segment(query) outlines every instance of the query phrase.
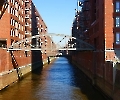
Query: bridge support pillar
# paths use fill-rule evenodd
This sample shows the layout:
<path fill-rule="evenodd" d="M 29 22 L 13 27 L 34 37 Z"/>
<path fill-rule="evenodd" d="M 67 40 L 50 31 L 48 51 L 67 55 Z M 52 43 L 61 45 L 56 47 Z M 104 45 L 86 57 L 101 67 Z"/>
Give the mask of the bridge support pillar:
<path fill-rule="evenodd" d="M 47 59 L 48 57 L 48 64 L 50 64 L 50 57 L 48 55 Z"/>

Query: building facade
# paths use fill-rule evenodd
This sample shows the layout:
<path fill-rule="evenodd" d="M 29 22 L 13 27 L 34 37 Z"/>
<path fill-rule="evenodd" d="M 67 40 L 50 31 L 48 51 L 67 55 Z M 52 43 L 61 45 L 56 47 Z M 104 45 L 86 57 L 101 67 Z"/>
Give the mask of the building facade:
<path fill-rule="evenodd" d="M 91 79 L 93 83 L 94 84 L 100 88 L 103 92 L 109 96 L 110 97 L 115 99 L 113 100 L 119 100 L 120 96 L 119 97 L 120 89 L 119 91 L 120 75 L 119 65 L 120 55 L 120 25 L 119 27 L 120 19 L 120 0 L 82 0 L 79 6 L 83 7 L 82 8 L 81 10 L 76 13 L 74 23 L 73 21 L 72 34 L 73 36 L 83 40 L 93 46 L 94 46 L 95 50 L 93 51 L 80 51 L 74 54 L 73 59 L 83 71 Z"/>
<path fill-rule="evenodd" d="M 47 56 L 46 53 L 42 53 L 42 51 L 18 51 L 20 50 L 14 51 L 10 51 L 8 52 L 6 48 L 9 48 L 10 45 L 26 38 L 36 35 L 46 34 L 47 32 L 47 27 L 45 23 L 37 10 L 37 9 L 32 1 L 33 0 L 7 0 L 6 4 L 7 3 L 8 4 L 5 9 L 6 10 L 3 10 L 4 6 L 2 5 L 4 4 L 6 0 L 1 0 L 0 3 L 0 10 L 1 14 L 0 21 L 0 89 L 2 89 L 9 85 L 17 80 L 25 74 L 29 72 L 43 64 L 44 60 L 47 60 Z M 45 37 L 41 39 L 39 38 L 40 41 L 39 44 L 46 39 L 51 37 Z M 45 46 L 48 46 L 50 42 L 51 44 L 51 39 L 48 39 L 47 45 Z M 34 39 L 29 43 L 34 45 L 35 41 Z M 26 46 L 26 44 L 22 44 L 20 45 Z"/>

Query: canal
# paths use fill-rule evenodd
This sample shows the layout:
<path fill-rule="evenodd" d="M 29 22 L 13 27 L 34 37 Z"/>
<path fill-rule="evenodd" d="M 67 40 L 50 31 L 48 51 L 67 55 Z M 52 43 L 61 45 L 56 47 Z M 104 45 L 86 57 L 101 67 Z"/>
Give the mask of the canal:
<path fill-rule="evenodd" d="M 29 74 L 20 81 L 9 87 L 1 91 L 0 92 L 0 100 L 107 100 L 95 89 L 94 89 L 85 77 L 81 71 L 77 68 L 71 65 L 66 58 L 60 57 L 62 58 L 56 59 L 57 60 L 53 63 L 48 65 L 45 65 L 42 71 L 41 71 L 38 69 L 33 72 Z"/>

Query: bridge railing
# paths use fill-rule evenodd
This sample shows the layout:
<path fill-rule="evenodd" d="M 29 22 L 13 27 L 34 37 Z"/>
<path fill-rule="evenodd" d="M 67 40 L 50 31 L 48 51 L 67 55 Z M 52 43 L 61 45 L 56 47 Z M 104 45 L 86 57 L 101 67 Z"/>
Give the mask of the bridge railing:
<path fill-rule="evenodd" d="M 9 50 L 41 50 L 42 52 L 46 51 L 46 50 L 50 52 L 52 51 L 56 51 L 56 52 L 60 50 L 94 50 L 94 47 L 87 43 L 81 40 L 71 36 L 62 34 L 54 34 L 50 33 L 52 34 L 43 34 L 37 35 L 24 39 L 12 44 L 8 49 Z M 52 36 L 57 36 L 62 37 L 62 40 L 60 40 L 60 42 L 57 43 L 53 42 L 52 38 L 49 42 L 46 42 L 48 38 L 45 37 L 54 37 Z M 64 39 L 65 41 L 64 45 L 66 46 L 61 46 L 60 44 Z M 68 40 L 72 41 L 71 43 L 68 41 L 66 41 L 67 38 Z"/>

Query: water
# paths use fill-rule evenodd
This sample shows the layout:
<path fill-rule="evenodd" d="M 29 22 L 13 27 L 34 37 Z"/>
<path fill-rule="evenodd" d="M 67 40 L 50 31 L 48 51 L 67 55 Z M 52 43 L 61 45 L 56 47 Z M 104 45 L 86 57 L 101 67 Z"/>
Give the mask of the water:
<path fill-rule="evenodd" d="M 43 70 L 41 72 L 38 68 L 35 72 L 31 73 L 24 78 L 23 80 L 16 83 L 10 87 L 5 89 L 0 92 L 0 100 L 106 100 L 97 90 L 92 87 L 86 79 L 82 72 L 77 69 L 79 68 L 74 67 L 67 62 L 69 61 L 65 58 L 59 58 L 52 64 L 44 66 Z"/>

